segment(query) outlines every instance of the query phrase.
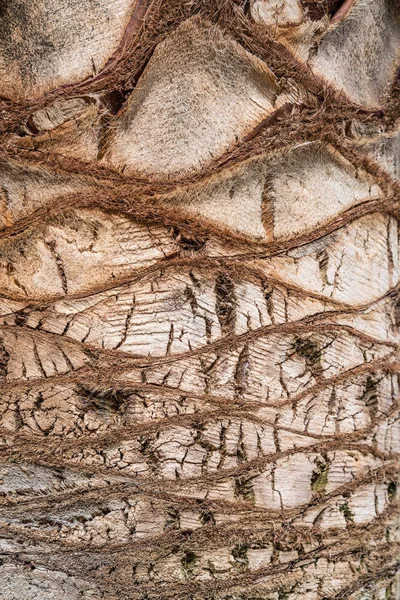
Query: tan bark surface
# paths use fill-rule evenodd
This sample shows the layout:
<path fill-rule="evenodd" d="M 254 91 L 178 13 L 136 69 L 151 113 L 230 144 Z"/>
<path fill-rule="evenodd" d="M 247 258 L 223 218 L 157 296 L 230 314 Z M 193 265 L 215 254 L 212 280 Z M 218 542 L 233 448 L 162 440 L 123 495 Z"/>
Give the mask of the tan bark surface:
<path fill-rule="evenodd" d="M 400 176 L 400 4 L 398 0 L 18 0 L 0 3 L 0 600 L 399 600 L 400 314 L 399 180 Z"/>

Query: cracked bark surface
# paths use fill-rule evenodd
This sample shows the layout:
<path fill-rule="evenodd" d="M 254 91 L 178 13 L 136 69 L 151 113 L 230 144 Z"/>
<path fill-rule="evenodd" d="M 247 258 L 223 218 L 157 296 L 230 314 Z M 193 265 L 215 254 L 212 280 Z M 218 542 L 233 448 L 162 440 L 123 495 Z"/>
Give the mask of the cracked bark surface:
<path fill-rule="evenodd" d="M 400 153 L 400 5 L 398 0 L 152 0 L 0 2 L 0 374 L 0 599 L 10 600 L 396 600 L 400 597 L 399 459 L 400 455 L 400 251 L 399 247 Z"/>

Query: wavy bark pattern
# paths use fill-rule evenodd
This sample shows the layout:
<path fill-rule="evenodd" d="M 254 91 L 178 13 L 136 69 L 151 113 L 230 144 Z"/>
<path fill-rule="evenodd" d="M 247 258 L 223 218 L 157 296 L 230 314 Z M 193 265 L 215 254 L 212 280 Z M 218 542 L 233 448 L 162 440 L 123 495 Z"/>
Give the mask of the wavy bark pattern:
<path fill-rule="evenodd" d="M 400 252 L 399 243 L 400 113 L 399 109 L 400 5 L 399 0 L 97 0 L 22 0 L 0 3 L 0 137 L 0 598 L 7 600 L 329 600 L 395 600 L 400 597 L 399 541 L 400 369 Z"/>

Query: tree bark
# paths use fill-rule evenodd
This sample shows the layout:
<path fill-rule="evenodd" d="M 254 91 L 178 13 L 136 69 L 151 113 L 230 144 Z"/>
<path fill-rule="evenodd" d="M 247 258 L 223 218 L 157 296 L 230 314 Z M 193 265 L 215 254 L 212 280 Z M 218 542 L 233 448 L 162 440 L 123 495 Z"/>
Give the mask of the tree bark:
<path fill-rule="evenodd" d="M 398 74 L 400 51 L 400 2 L 396 0 L 152 0 L 18 0 L 0 3 L 0 381 L 0 599 L 9 600 L 262 600 L 395 600 L 400 598 L 398 481 L 400 445 L 399 396 L 399 267 L 400 89 Z"/>

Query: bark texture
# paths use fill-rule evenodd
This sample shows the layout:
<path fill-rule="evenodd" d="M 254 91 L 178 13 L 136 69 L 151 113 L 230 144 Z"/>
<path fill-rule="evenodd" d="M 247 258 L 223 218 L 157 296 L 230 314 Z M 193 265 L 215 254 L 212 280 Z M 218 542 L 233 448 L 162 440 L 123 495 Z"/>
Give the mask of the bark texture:
<path fill-rule="evenodd" d="M 400 372 L 400 250 L 399 246 L 400 152 L 400 1 L 393 0 L 0 0 L 0 600 L 395 600 L 400 598 L 399 540 Z"/>

